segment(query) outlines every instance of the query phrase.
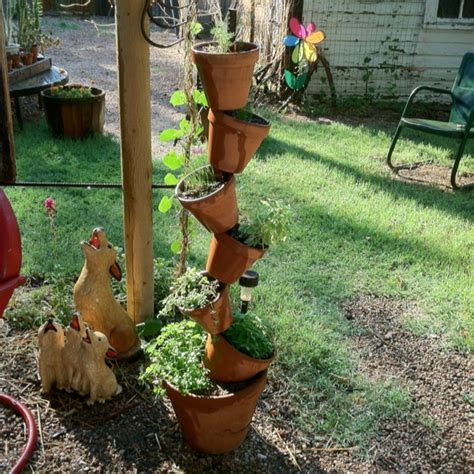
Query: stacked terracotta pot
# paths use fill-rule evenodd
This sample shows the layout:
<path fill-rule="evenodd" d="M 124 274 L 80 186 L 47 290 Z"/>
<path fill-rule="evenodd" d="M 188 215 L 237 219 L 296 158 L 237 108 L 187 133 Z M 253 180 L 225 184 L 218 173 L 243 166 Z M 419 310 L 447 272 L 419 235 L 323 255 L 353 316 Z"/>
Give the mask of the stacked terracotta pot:
<path fill-rule="evenodd" d="M 195 46 L 192 52 L 209 104 L 209 166 L 219 175 L 224 177 L 225 184 L 215 192 L 202 198 L 186 199 L 182 194 L 187 176 L 177 185 L 177 195 L 182 205 L 192 213 L 212 234 L 206 269 L 206 274 L 220 282 L 220 292 L 218 297 L 209 307 L 188 314 L 209 333 L 205 353 L 204 364 L 210 371 L 209 377 L 216 382 L 242 383 L 243 388 L 227 395 L 214 397 L 184 396 L 168 385 L 167 390 L 181 426 L 184 436 L 191 446 L 200 451 L 211 453 L 221 453 L 229 451 L 240 445 L 247 435 L 257 402 L 265 386 L 267 378 L 266 369 L 273 359 L 264 360 L 254 359 L 240 352 L 228 343 L 222 334 L 232 324 L 232 311 L 229 298 L 229 285 L 236 282 L 263 254 L 263 250 L 248 247 L 234 238 L 231 231 L 238 223 L 238 209 L 234 174 L 242 172 L 268 133 L 270 123 L 254 114 L 247 114 L 250 120 L 243 119 L 232 112 L 246 106 L 252 81 L 254 67 L 258 59 L 259 47 L 250 43 L 238 43 L 232 52 L 223 54 L 212 52 L 212 43 L 202 43 Z"/>

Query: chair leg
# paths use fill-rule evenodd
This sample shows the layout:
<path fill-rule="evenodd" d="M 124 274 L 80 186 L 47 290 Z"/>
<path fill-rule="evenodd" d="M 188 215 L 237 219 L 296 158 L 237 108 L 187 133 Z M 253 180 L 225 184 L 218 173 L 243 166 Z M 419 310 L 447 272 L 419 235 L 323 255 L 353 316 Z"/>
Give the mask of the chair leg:
<path fill-rule="evenodd" d="M 453 189 L 455 190 L 459 189 L 459 187 L 456 182 L 456 176 L 460 162 L 461 159 L 464 152 L 465 147 L 468 138 L 466 133 L 466 136 L 462 139 L 457 152 L 452 170 L 451 175 L 451 184 Z"/>
<path fill-rule="evenodd" d="M 396 131 L 391 143 L 387 156 L 386 161 L 387 165 L 394 171 L 395 167 L 392 163 L 391 159 L 393 151 L 401 133 L 402 129 L 402 128 L 401 124 L 399 124 Z"/>

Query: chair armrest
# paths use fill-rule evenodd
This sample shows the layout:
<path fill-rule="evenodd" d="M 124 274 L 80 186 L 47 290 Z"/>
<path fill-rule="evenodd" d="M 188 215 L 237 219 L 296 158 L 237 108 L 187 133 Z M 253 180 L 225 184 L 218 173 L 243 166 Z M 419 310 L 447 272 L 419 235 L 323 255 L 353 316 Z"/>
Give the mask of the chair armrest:
<path fill-rule="evenodd" d="M 435 92 L 439 94 L 445 94 L 450 95 L 452 101 L 453 97 L 452 94 L 453 93 L 449 90 L 442 89 L 430 86 L 417 86 L 412 92 L 409 97 L 402 113 L 402 117 L 405 117 L 406 113 L 408 112 L 409 108 L 414 100 L 416 95 L 421 91 L 428 91 Z"/>

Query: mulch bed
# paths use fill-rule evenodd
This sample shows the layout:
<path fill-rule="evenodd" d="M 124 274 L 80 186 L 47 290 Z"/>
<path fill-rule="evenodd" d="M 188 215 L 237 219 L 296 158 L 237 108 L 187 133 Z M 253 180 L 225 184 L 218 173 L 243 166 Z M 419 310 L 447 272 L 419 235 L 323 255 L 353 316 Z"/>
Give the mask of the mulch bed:
<path fill-rule="evenodd" d="M 474 468 L 469 456 L 473 452 L 472 421 L 469 417 L 470 406 L 461 397 L 472 391 L 473 373 L 472 361 L 466 355 L 441 351 L 438 339 L 416 337 L 402 327 L 402 316 L 414 310 L 403 302 L 367 296 L 347 302 L 343 307 L 352 323 L 360 329 L 354 340 L 354 346 L 361 354 L 361 370 L 377 380 L 397 376 L 403 385 L 410 384 L 414 398 L 421 410 L 432 417 L 439 428 L 434 430 L 414 416 L 382 424 L 369 451 L 373 456 L 368 460 L 357 459 L 357 449 L 333 446 L 299 431 L 294 421 L 294 410 L 288 400 L 286 381 L 271 379 L 261 399 L 248 437 L 241 447 L 229 454 L 212 456 L 195 453 L 184 442 L 169 403 L 165 400 L 158 400 L 136 381 L 142 362 L 116 364 L 115 371 L 124 391 L 107 404 L 88 407 L 84 398 L 59 392 L 46 396 L 41 395 L 37 377 L 36 332 L 13 330 L 0 335 L 0 390 L 22 400 L 32 411 L 41 426 L 38 445 L 30 464 L 31 469 L 73 472 L 81 471 L 96 472 L 107 470 L 117 472 L 249 472 L 253 473 L 406 471 L 468 472 Z M 8 471 L 20 453 L 25 441 L 24 427 L 19 416 L 0 406 L 0 472 Z"/>
<path fill-rule="evenodd" d="M 416 318 L 417 308 L 407 302 L 372 296 L 361 296 L 344 304 L 344 309 L 348 318 L 362 330 L 355 340 L 355 345 L 361 352 L 361 369 L 373 379 L 385 380 L 390 377 L 396 377 L 402 385 L 409 388 L 417 407 L 418 416 L 387 422 L 380 427 L 375 442 L 374 467 L 384 470 L 418 472 L 474 472 L 474 410 L 465 397 L 474 395 L 474 365 L 471 355 L 442 350 L 442 339 L 434 334 L 424 337 L 415 336 L 403 326 L 403 319 L 408 315 Z"/>

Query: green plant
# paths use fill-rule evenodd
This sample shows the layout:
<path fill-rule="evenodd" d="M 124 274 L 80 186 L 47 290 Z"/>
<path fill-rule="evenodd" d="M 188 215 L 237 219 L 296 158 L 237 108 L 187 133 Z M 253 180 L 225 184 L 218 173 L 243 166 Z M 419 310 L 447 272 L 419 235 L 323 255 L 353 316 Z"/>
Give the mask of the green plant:
<path fill-rule="evenodd" d="M 290 208 L 277 201 L 261 200 L 261 205 L 251 219 L 244 217 L 236 230 L 236 238 L 251 247 L 264 249 L 278 242 L 286 239 L 289 225 L 291 221 L 291 215 Z"/>
<path fill-rule="evenodd" d="M 228 25 L 226 20 L 217 20 L 215 26 L 211 30 L 214 40 L 217 44 L 216 48 L 218 52 L 223 53 L 229 52 L 234 41 L 234 34 L 228 31 Z"/>
<path fill-rule="evenodd" d="M 257 316 L 247 313 L 235 313 L 232 325 L 223 333 L 223 337 L 237 350 L 251 357 L 258 359 L 268 359 L 274 354 L 274 348 L 268 333 L 268 329 Z"/>
<path fill-rule="evenodd" d="M 189 198 L 199 198 L 210 194 L 224 185 L 224 176 L 216 174 L 212 167 L 208 166 L 193 173 L 187 177 L 184 183 L 184 188 L 182 191 L 182 196 Z"/>
<path fill-rule="evenodd" d="M 206 334 L 199 325 L 191 321 L 186 320 L 178 323 L 173 323 L 166 326 L 158 337 L 147 345 L 145 352 L 151 361 L 140 378 L 144 381 L 152 384 L 154 392 L 160 395 L 164 394 L 162 383 L 165 379 L 184 395 L 192 394 L 206 394 L 212 390 L 213 384 L 207 375 L 208 371 L 202 364 Z"/>
<path fill-rule="evenodd" d="M 163 313 L 170 314 L 176 309 L 192 310 L 202 308 L 209 304 L 216 299 L 219 293 L 219 282 L 210 278 L 193 268 L 188 268 L 184 274 L 176 278 L 171 287 L 170 295 L 163 301 Z"/>
<path fill-rule="evenodd" d="M 65 87 L 61 86 L 59 87 L 55 86 L 50 88 L 50 95 L 53 97 L 72 99 L 81 98 L 93 97 L 94 95 L 92 91 L 92 88 L 88 87 Z"/>

